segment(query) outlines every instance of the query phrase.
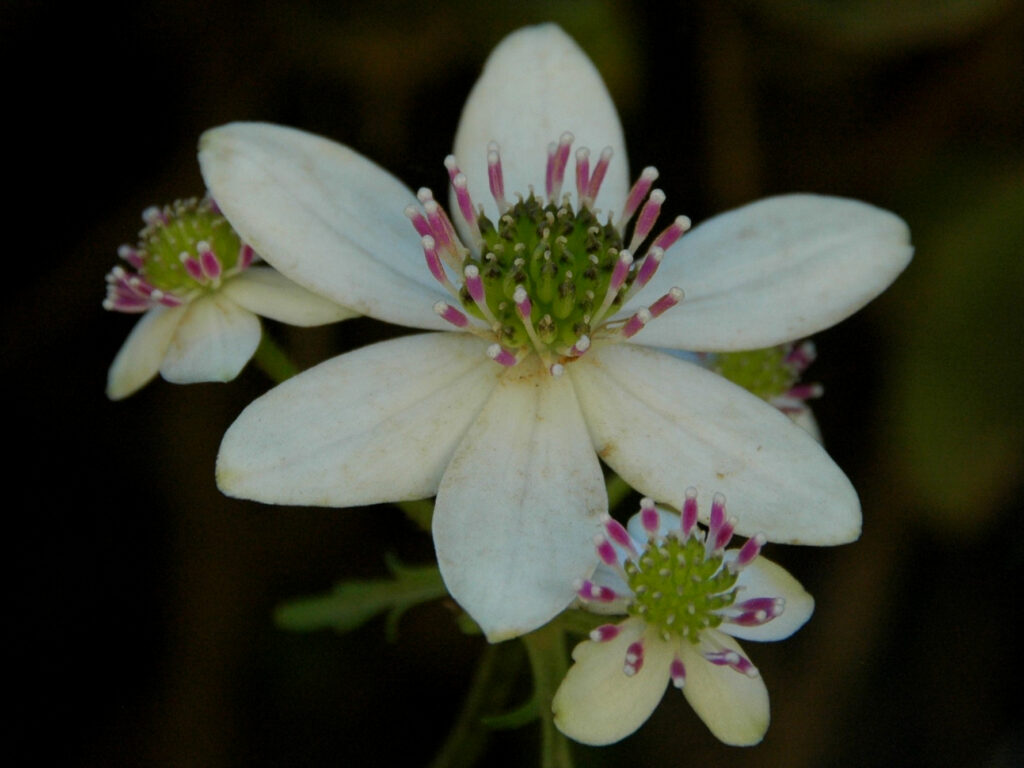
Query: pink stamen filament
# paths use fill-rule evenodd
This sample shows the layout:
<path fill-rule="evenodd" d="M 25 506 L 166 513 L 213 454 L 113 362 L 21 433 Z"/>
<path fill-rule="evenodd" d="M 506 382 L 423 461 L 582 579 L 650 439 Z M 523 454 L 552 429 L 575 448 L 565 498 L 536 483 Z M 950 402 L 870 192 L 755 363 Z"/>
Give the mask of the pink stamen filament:
<path fill-rule="evenodd" d="M 689 218 L 685 216 L 678 216 L 671 225 L 662 232 L 655 240 L 651 247 L 658 247 L 665 251 L 672 247 L 679 239 L 691 226 L 691 222 Z"/>
<path fill-rule="evenodd" d="M 646 309 L 640 309 L 626 322 L 621 331 L 621 335 L 625 338 L 630 338 L 640 331 L 652 319 L 652 315 L 650 311 Z"/>
<path fill-rule="evenodd" d="M 488 152 L 487 156 L 488 166 L 488 177 L 491 194 L 497 205 L 499 213 L 504 213 L 510 206 L 505 197 L 504 181 L 499 148 L 496 142 L 490 142 L 488 146 Z"/>
<path fill-rule="evenodd" d="M 698 518 L 698 510 L 696 498 L 697 492 L 696 488 L 691 487 L 686 490 L 681 519 L 681 530 L 684 540 L 688 538 L 695 526 Z"/>
<path fill-rule="evenodd" d="M 659 215 L 661 207 L 666 198 L 664 192 L 659 189 L 655 189 L 651 193 L 638 218 L 629 247 L 630 250 L 636 250 L 646 238 L 652 229 Z"/>
<path fill-rule="evenodd" d="M 642 641 L 637 641 L 628 646 L 625 657 L 624 670 L 625 674 L 631 677 L 641 670 L 644 662 L 644 649 Z"/>
<path fill-rule="evenodd" d="M 203 273 L 210 281 L 216 281 L 220 278 L 222 271 L 222 267 L 219 260 L 213 252 L 208 243 L 201 242 L 196 245 L 199 252 L 199 258 Z"/>
<path fill-rule="evenodd" d="M 767 540 L 764 534 L 759 534 L 747 540 L 739 552 L 735 560 L 731 564 L 731 569 L 737 571 L 747 566 L 759 555 L 762 548 Z"/>
<path fill-rule="evenodd" d="M 669 309 L 679 304 L 683 297 L 683 293 L 681 289 L 673 286 L 670 291 L 661 297 L 653 304 L 648 307 L 651 317 L 655 318 L 659 316 Z"/>
<path fill-rule="evenodd" d="M 582 201 L 585 197 L 589 182 L 589 150 L 586 148 L 579 148 L 576 152 L 576 182 L 578 199 Z"/>
<path fill-rule="evenodd" d="M 660 523 L 660 519 L 653 500 L 645 497 L 640 501 L 641 509 L 641 524 L 649 537 L 655 536 L 658 531 Z"/>
<path fill-rule="evenodd" d="M 554 151 L 549 157 L 550 177 L 550 184 L 546 190 L 550 202 L 556 202 L 561 191 L 570 148 L 574 138 L 573 134 L 565 131 L 560 138 L 559 142 Z"/>
<path fill-rule="evenodd" d="M 583 203 L 592 205 L 598 195 L 602 183 L 604 179 L 611 159 L 613 154 L 611 147 L 606 147 L 601 153 L 599 160 L 590 177 L 585 195 L 583 197 Z"/>
<path fill-rule="evenodd" d="M 609 588 L 596 584 L 589 580 L 584 580 L 577 591 L 578 596 L 585 601 L 592 602 L 601 602 L 605 603 L 615 601 L 619 596 L 615 591 Z"/>
<path fill-rule="evenodd" d="M 438 302 L 434 304 L 434 311 L 446 321 L 460 328 L 464 328 L 469 325 L 469 321 L 466 315 L 454 307 L 444 302 Z"/>
<path fill-rule="evenodd" d="M 647 195 L 653 183 L 659 177 L 656 169 L 652 167 L 646 167 L 631 189 L 619 220 L 616 226 L 621 232 L 624 228 Z"/>
<path fill-rule="evenodd" d="M 708 652 L 703 655 L 710 663 L 720 666 L 727 666 L 749 677 L 756 677 L 758 673 L 756 668 L 750 661 L 740 654 L 734 651 L 728 650 Z"/>
<path fill-rule="evenodd" d="M 612 624 L 606 624 L 598 627 L 591 631 L 589 636 L 592 641 L 599 642 L 606 642 L 611 640 L 618 636 L 621 632 L 620 626 Z"/>
<path fill-rule="evenodd" d="M 631 536 L 621 524 L 613 519 L 610 518 L 605 521 L 604 527 L 609 539 L 635 556 L 639 555 Z"/>
<path fill-rule="evenodd" d="M 606 565 L 618 567 L 618 555 L 614 547 L 610 541 L 598 535 L 595 540 L 595 548 L 598 556 Z"/>
<path fill-rule="evenodd" d="M 686 675 L 684 663 L 676 655 L 670 665 L 670 676 L 675 687 L 680 689 L 684 688 Z"/>
<path fill-rule="evenodd" d="M 492 360 L 506 367 L 510 367 L 516 365 L 519 361 L 516 355 L 505 349 L 500 345 L 495 343 L 488 347 L 487 354 Z"/>

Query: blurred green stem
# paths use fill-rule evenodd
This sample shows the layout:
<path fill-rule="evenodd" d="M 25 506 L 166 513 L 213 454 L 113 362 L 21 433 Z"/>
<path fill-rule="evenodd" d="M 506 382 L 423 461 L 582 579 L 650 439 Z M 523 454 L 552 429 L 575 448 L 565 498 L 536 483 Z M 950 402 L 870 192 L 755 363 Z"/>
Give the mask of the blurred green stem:
<path fill-rule="evenodd" d="M 264 331 L 253 359 L 257 366 L 273 381 L 278 384 L 298 374 L 300 370 L 290 359 L 279 345 Z"/>
<path fill-rule="evenodd" d="M 564 630 L 560 620 L 557 619 L 521 638 L 526 647 L 533 675 L 534 685 L 534 696 L 537 702 L 541 721 L 541 768 L 572 768 L 572 761 L 568 739 L 554 726 L 551 703 L 558 686 L 565 677 L 568 667 Z"/>
<path fill-rule="evenodd" d="M 474 765 L 482 754 L 491 731 L 483 722 L 485 713 L 494 711 L 506 705 L 519 671 L 522 658 L 518 648 L 513 642 L 495 645 L 488 644 L 484 650 L 455 724 L 429 768 L 462 768 Z"/>

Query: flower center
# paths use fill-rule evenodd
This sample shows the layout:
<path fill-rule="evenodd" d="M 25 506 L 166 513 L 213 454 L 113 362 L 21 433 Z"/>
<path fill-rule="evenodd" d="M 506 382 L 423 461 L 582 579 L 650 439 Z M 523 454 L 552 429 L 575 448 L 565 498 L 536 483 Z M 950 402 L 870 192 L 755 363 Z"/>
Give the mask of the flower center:
<path fill-rule="evenodd" d="M 763 349 L 715 354 L 712 363 L 712 370 L 738 385 L 787 412 L 796 412 L 805 409 L 804 401 L 821 396 L 823 390 L 819 384 L 799 384 L 801 375 L 816 357 L 813 342 L 806 341 L 798 345 L 790 343 Z"/>
<path fill-rule="evenodd" d="M 582 147 L 575 152 L 576 203 L 562 191 L 573 135 L 567 132 L 548 148 L 544 198 L 530 191 L 513 203 L 506 199 L 500 153 L 493 141 L 488 148 L 489 187 L 500 214 L 494 222 L 471 199 L 466 178 L 451 155 L 445 160 L 468 245 L 460 239 L 450 219 L 427 188 L 417 194 L 423 209 L 411 205 L 405 212 L 420 235 L 429 270 L 454 298 L 456 303 L 438 302 L 433 309 L 453 325 L 492 341 L 487 354 L 501 365 L 512 366 L 535 352 L 554 376 L 563 372 L 565 364 L 583 355 L 595 340 L 624 340 L 636 334 L 650 321 L 682 300 L 682 291 L 675 287 L 652 303 L 628 316 L 615 318 L 632 296 L 651 280 L 666 252 L 691 225 L 682 215 L 657 235 L 651 236 L 666 195 L 652 187 L 658 171 L 647 167 L 633 186 L 617 221 L 609 214 L 602 222 L 594 205 L 613 154 L 607 147 L 591 169 L 589 151 Z"/>
<path fill-rule="evenodd" d="M 132 269 L 117 266 L 107 276 L 108 289 L 104 305 L 109 310 L 128 312 L 143 312 L 155 306 L 177 306 L 190 301 L 202 293 L 216 290 L 224 279 L 244 270 L 252 263 L 254 256 L 252 249 L 243 243 L 211 199 L 207 198 L 180 200 L 163 208 L 151 207 L 142 213 L 146 225 L 140 232 L 137 247 L 124 245 L 117 251 Z"/>
<path fill-rule="evenodd" d="M 682 541 L 672 532 L 659 541 L 652 540 L 637 560 L 627 560 L 624 566 L 628 584 L 635 596 L 628 609 L 631 615 L 638 616 L 666 633 L 686 638 L 696 644 L 702 629 L 719 627 L 723 619 L 719 612 L 735 603 L 737 574 L 724 567 L 722 551 L 708 554 L 704 542 L 692 536 Z"/>

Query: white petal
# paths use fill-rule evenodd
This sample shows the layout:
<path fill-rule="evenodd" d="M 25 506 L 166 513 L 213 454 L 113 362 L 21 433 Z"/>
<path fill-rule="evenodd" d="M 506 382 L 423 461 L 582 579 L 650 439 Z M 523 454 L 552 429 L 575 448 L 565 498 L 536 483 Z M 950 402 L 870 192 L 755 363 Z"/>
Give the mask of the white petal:
<path fill-rule="evenodd" d="M 888 287 L 910 261 L 912 253 L 907 225 L 894 214 L 855 200 L 804 194 L 795 194 L 765 199 L 713 218 L 688 233 L 667 254 L 658 272 L 630 308 L 652 302 L 675 285 L 684 290 L 684 300 L 648 326 L 634 338 L 640 344 L 704 351 L 722 351 L 761 348 L 800 338 L 831 326 L 851 315 Z"/>
<path fill-rule="evenodd" d="M 137 322 L 117 354 L 109 370 L 106 393 L 111 400 L 119 400 L 132 394 L 149 382 L 159 371 L 161 363 L 173 336 L 185 312 L 185 306 L 171 308 L 157 307 L 146 312 Z"/>
<path fill-rule="evenodd" d="M 190 383 L 214 381 L 226 382 L 235 378 L 255 352 L 262 334 L 258 318 L 251 312 L 240 307 L 218 292 L 199 299 L 189 304 L 168 348 L 160 369 L 161 375 L 168 381 L 175 383 Z"/>
<path fill-rule="evenodd" d="M 331 506 L 349 506 L 432 497 L 459 441 L 486 400 L 500 368 L 485 356 L 486 343 L 466 334 L 449 333 L 410 336 L 372 345 L 329 360 L 287 381 L 250 404 L 225 434 L 218 457 L 217 476 L 220 489 L 229 495 L 271 503 Z"/>
<path fill-rule="evenodd" d="M 598 562 L 592 541 L 607 505 L 603 475 L 594 454 L 570 381 L 550 376 L 533 357 L 506 372 L 458 448 L 440 484 L 432 523 L 439 567 L 451 595 L 478 622 L 492 643 L 534 630 L 562 611 L 575 598 L 575 581 L 589 577 Z"/>
<path fill-rule="evenodd" d="M 661 700 L 668 681 L 674 646 L 652 637 L 650 632 L 645 640 L 644 664 L 636 674 L 628 677 L 623 670 L 627 648 L 642 635 L 645 627 L 644 621 L 634 618 L 621 623 L 622 632 L 615 638 L 606 642 L 585 641 L 576 646 L 572 655 L 574 663 L 555 695 L 552 704 L 555 724 L 565 735 L 583 744 L 604 745 L 618 741 L 633 733 L 645 722 Z"/>
<path fill-rule="evenodd" d="M 446 298 L 426 267 L 418 236 L 403 211 L 417 200 L 410 191 L 393 176 L 349 148 L 314 135 L 286 127 L 257 123 L 234 123 L 207 131 L 200 140 L 199 159 L 207 186 L 232 225 L 262 258 L 295 282 L 343 306 L 389 322 L 426 329 L 446 329 L 446 325 L 432 310 L 433 303 Z"/>
<path fill-rule="evenodd" d="M 496 215 L 496 207 L 490 195 L 487 168 L 487 145 L 492 141 L 499 143 L 507 199 L 514 202 L 516 193 L 527 194 L 531 185 L 539 196 L 545 193 L 545 171 L 548 145 L 568 130 L 576 136 L 573 151 L 580 147 L 589 148 L 592 169 L 604 147 L 611 146 L 614 154 L 597 200 L 597 207 L 618 216 L 629 190 L 628 163 L 621 125 L 614 105 L 598 71 L 576 43 L 555 24 L 547 24 L 520 29 L 504 39 L 492 53 L 463 110 L 455 140 L 454 153 L 469 182 L 469 189 L 477 205 L 483 203 L 488 216 Z M 562 190 L 575 195 L 575 162 L 571 153 Z"/>
<path fill-rule="evenodd" d="M 762 597 L 782 597 L 785 601 L 785 607 L 781 615 L 760 626 L 747 627 L 726 623 L 719 627 L 720 631 L 742 639 L 761 641 L 773 641 L 787 638 L 803 626 L 813 613 L 814 599 L 790 573 L 774 562 L 759 556 L 739 573 L 737 584 L 740 588 L 737 594 L 737 602 Z"/>
<path fill-rule="evenodd" d="M 769 404 L 711 372 L 668 355 L 622 343 L 590 350 L 584 358 L 568 366 L 593 440 L 600 456 L 635 489 L 657 500 L 680 508 L 688 486 L 694 486 L 702 499 L 721 491 L 727 497 L 729 514 L 738 517 L 737 531 L 744 536 L 762 532 L 772 541 L 820 545 L 845 543 L 858 537 L 861 519 L 858 498 L 846 477 L 814 439 Z M 701 505 L 701 512 L 706 515 L 710 506 Z"/>
<path fill-rule="evenodd" d="M 696 647 L 683 641 L 678 648 L 686 670 L 686 682 L 682 691 L 696 713 L 716 737 L 727 744 L 738 746 L 758 744 L 767 730 L 770 718 L 768 693 L 761 676 L 750 677 L 727 666 L 714 665 L 702 657 Z M 702 637 L 710 636 L 720 645 L 745 656 L 741 647 L 731 638 L 713 630 L 706 630 Z"/>
<path fill-rule="evenodd" d="M 241 274 L 228 280 L 222 288 L 222 293 L 240 306 L 256 314 L 296 326 L 315 326 L 356 317 L 358 313 L 339 305 L 305 289 L 269 267 L 251 267 Z"/>

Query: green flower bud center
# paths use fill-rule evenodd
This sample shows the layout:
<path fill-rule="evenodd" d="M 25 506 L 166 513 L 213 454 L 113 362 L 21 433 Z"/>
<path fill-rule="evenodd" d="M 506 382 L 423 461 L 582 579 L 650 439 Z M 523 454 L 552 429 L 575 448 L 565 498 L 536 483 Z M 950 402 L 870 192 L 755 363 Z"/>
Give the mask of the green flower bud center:
<path fill-rule="evenodd" d="M 144 262 L 138 272 L 155 288 L 183 297 L 197 291 L 208 291 L 217 288 L 217 281 L 197 280 L 189 273 L 182 261 L 182 253 L 197 261 L 201 260 L 198 244 L 205 241 L 221 264 L 222 275 L 231 272 L 237 266 L 242 244 L 240 239 L 222 214 L 217 211 L 207 197 L 201 200 L 193 199 L 178 201 L 162 209 L 161 216 L 154 217 L 140 233 L 137 249 Z"/>
<path fill-rule="evenodd" d="M 721 554 L 706 556 L 704 541 L 691 536 L 684 543 L 671 534 L 658 542 L 652 542 L 637 561 L 628 560 L 625 565 L 628 583 L 635 596 L 628 612 L 661 629 L 663 635 L 676 635 L 696 643 L 702 630 L 719 626 L 723 619 L 715 612 L 734 604 L 737 575 L 722 567 L 723 559 Z"/>
<path fill-rule="evenodd" d="M 469 255 L 464 263 L 477 265 L 483 283 L 487 306 L 499 323 L 498 342 L 511 349 L 533 344 L 512 298 L 517 286 L 523 286 L 531 302 L 530 320 L 541 343 L 552 351 L 560 352 L 572 347 L 581 335 L 591 335 L 593 324 L 602 319 L 593 317 L 604 301 L 623 242 L 621 233 L 610 222 L 602 224 L 586 205 L 575 212 L 567 199 L 559 206 L 552 204 L 545 205 L 533 194 L 508 209 L 495 224 L 482 214 L 477 220 L 483 239 L 482 256 Z M 460 295 L 466 310 L 478 318 L 483 316 L 464 286 Z M 623 296 L 633 279 L 630 273 L 606 314 L 612 314 L 622 304 Z"/>
<path fill-rule="evenodd" d="M 727 379 L 766 400 L 785 394 L 798 380 L 800 374 L 794 366 L 786 362 L 788 346 L 784 345 L 762 349 L 738 352 L 720 353 L 715 356 L 714 370 Z"/>

